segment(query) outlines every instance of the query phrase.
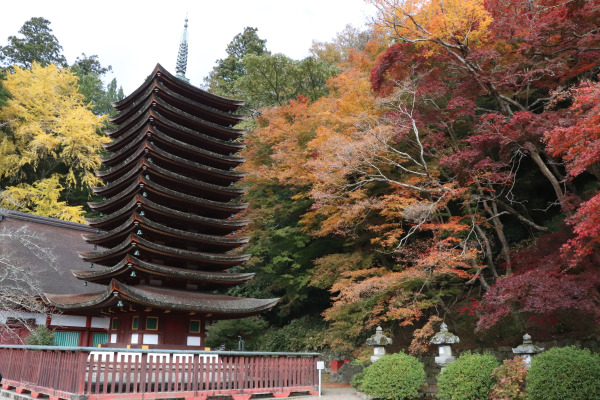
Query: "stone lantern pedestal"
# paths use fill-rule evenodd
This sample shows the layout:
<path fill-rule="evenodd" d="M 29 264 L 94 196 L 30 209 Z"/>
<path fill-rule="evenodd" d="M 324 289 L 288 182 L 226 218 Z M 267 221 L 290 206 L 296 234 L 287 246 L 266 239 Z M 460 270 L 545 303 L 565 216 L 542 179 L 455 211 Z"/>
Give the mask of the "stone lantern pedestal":
<path fill-rule="evenodd" d="M 524 362 L 527 369 L 529 369 L 531 365 L 531 357 L 534 355 L 544 351 L 545 349 L 533 344 L 531 336 L 526 333 L 523 337 L 523 343 L 517 347 L 512 349 L 513 353 L 521 356 Z"/>
<path fill-rule="evenodd" d="M 392 339 L 387 337 L 382 334 L 382 328 L 377 326 L 375 335 L 371 337 L 366 340 L 366 344 L 374 347 L 374 354 L 371 358 L 371 362 L 374 362 L 378 360 L 386 354 L 385 346 L 392 344 Z"/>
<path fill-rule="evenodd" d="M 460 341 L 459 337 L 449 332 L 446 324 L 442 323 L 440 327 L 440 332 L 436 333 L 433 337 L 430 342 L 433 344 L 438 346 L 439 356 L 435 357 L 435 361 L 443 370 L 445 366 L 456 360 L 452 353 L 451 345 L 459 343 Z"/>

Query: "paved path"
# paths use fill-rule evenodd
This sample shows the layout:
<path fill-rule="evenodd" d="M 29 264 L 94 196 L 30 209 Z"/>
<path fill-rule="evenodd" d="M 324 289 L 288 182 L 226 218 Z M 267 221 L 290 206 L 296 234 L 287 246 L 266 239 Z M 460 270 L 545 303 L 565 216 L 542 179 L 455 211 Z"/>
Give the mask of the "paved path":
<path fill-rule="evenodd" d="M 351 388 L 322 388 L 322 395 L 320 398 L 317 396 L 298 396 L 294 395 L 289 397 L 291 399 L 297 400 L 301 399 L 306 400 L 316 400 L 320 399 L 325 400 L 361 400 L 361 398 L 356 395 L 356 391 Z"/>
<path fill-rule="evenodd" d="M 322 397 L 303 395 L 293 395 L 289 397 L 289 399 L 296 400 L 363 400 L 354 394 L 357 392 L 351 388 L 322 388 Z M 29 395 L 25 394 L 18 395 L 12 391 L 2 391 L 0 388 L 0 400 L 33 400 Z M 274 397 L 268 396 L 260 397 L 260 400 L 275 399 Z M 217 399 L 228 399 L 226 398 L 220 397 Z M 256 400 L 259 400 L 257 396 Z"/>

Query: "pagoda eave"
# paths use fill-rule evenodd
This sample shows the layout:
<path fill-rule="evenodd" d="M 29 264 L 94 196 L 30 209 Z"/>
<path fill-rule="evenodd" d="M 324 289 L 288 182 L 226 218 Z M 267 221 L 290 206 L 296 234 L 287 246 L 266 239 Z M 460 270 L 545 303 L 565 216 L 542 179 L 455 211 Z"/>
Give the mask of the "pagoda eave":
<path fill-rule="evenodd" d="M 129 199 L 137 194 L 142 194 L 142 197 L 148 197 L 153 196 L 167 202 L 177 201 L 177 203 L 187 204 L 196 208 L 214 211 L 227 216 L 232 213 L 237 213 L 247 209 L 247 203 L 242 203 L 214 201 L 190 195 L 167 188 L 152 181 L 138 176 L 138 179 L 120 193 L 106 200 L 99 202 L 88 202 L 89 207 L 93 210 L 100 212 L 106 212 L 110 213 L 121 208 Z"/>
<path fill-rule="evenodd" d="M 191 97 L 203 100 L 211 106 L 226 112 L 235 111 L 246 103 L 239 100 L 231 99 L 212 94 L 202 89 L 196 87 L 174 76 L 159 64 L 157 64 L 154 70 L 142 85 L 128 96 L 122 100 L 112 103 L 113 107 L 119 110 L 123 110 L 128 107 L 130 103 L 134 101 L 150 86 L 157 80 L 172 83 L 177 82 L 177 86 L 182 87 Z"/>
<path fill-rule="evenodd" d="M 198 157 L 218 163 L 227 165 L 227 167 L 233 166 L 237 166 L 244 162 L 246 158 L 211 151 L 192 145 L 188 143 L 171 137 L 165 133 L 156 126 L 147 125 L 144 129 L 141 129 L 136 137 L 132 138 L 128 144 L 120 148 L 116 148 L 111 145 L 114 143 L 103 144 L 104 148 L 115 153 L 109 157 L 105 157 L 103 161 L 109 161 L 115 158 L 123 158 L 123 155 L 130 155 L 137 151 L 138 147 L 145 140 L 149 143 L 157 142 L 163 145 L 161 147 L 167 146 L 175 148 L 180 151 L 192 154 L 195 158 Z M 240 150 L 239 148 L 229 149 L 235 152 Z"/>
<path fill-rule="evenodd" d="M 227 254 L 202 252 L 178 248 L 157 244 L 144 239 L 136 234 L 132 234 L 119 245 L 109 249 L 99 251 L 87 252 L 82 252 L 78 254 L 84 261 L 101 265 L 111 265 L 115 259 L 118 261 L 123 257 L 132 252 L 137 251 L 150 253 L 156 256 L 166 257 L 183 263 L 188 262 L 192 262 L 201 264 L 212 269 L 226 269 L 247 262 L 251 256 L 247 254 Z"/>
<path fill-rule="evenodd" d="M 90 270 L 80 270 L 72 271 L 73 275 L 79 279 L 96 283 L 101 283 L 108 284 L 114 278 L 122 282 L 136 282 L 145 277 L 161 277 L 170 279 L 196 283 L 197 284 L 216 284 L 222 287 L 231 287 L 237 285 L 246 283 L 253 278 L 254 273 L 237 273 L 206 271 L 191 270 L 152 263 L 142 261 L 132 256 L 128 256 L 113 267 Z M 130 276 L 135 272 L 134 277 Z"/>
<path fill-rule="evenodd" d="M 152 94 L 144 103 L 140 105 L 120 123 L 117 129 L 106 132 L 107 136 L 113 139 L 117 139 L 123 136 L 128 136 L 130 131 L 139 125 L 140 121 L 147 121 L 154 122 L 154 120 L 165 118 L 178 124 L 183 122 L 192 124 L 215 139 L 224 140 L 236 140 L 246 131 L 234 128 L 231 124 L 229 126 L 225 126 L 214 123 L 188 113 L 169 104 L 156 95 Z"/>
<path fill-rule="evenodd" d="M 246 174 L 242 172 L 234 170 L 227 170 L 216 168 L 180 157 L 171 154 L 158 148 L 146 140 L 140 146 L 135 153 L 129 156 L 124 160 L 111 157 L 111 162 L 115 161 L 119 163 L 116 165 L 105 161 L 108 157 L 100 160 L 108 165 L 114 165 L 110 170 L 104 171 L 99 171 L 97 175 L 103 179 L 111 179 L 111 177 L 123 175 L 131 168 L 131 163 L 137 162 L 143 157 L 149 164 L 154 158 L 166 164 L 188 171 L 192 175 L 198 175 L 200 174 L 208 176 L 215 181 L 219 181 L 228 184 L 241 180 Z"/>
<path fill-rule="evenodd" d="M 110 122 L 116 124 L 120 124 L 128 118 L 135 110 L 140 108 L 140 104 L 143 104 L 153 93 L 161 97 L 165 97 L 170 100 L 178 102 L 192 108 L 200 114 L 204 115 L 206 119 L 211 119 L 227 125 L 232 124 L 236 124 L 243 120 L 243 116 L 221 111 L 215 108 L 208 106 L 185 97 L 169 89 L 161 82 L 155 80 L 153 84 L 148 86 L 145 91 L 138 96 L 139 101 L 130 103 L 128 107 L 124 109 L 116 116 L 109 118 Z"/>
<path fill-rule="evenodd" d="M 221 154 L 226 156 L 234 154 L 245 147 L 244 143 L 230 139 L 224 140 L 187 127 L 168 120 L 164 117 L 156 110 L 151 110 L 145 114 L 131 127 L 127 129 L 120 127 L 117 129 L 125 131 L 117 138 L 102 146 L 109 151 L 117 152 L 121 149 L 132 145 L 131 142 L 139 141 L 141 135 L 148 135 L 148 131 L 152 132 L 152 128 L 159 127 L 163 130 L 172 132 L 181 137 L 185 137 L 193 141 L 198 141 L 207 146 L 207 150 Z"/>
<path fill-rule="evenodd" d="M 230 219 L 226 220 L 201 216 L 169 208 L 153 202 L 139 195 L 129 201 L 123 208 L 103 217 L 95 218 L 86 218 L 86 222 L 91 226 L 98 229 L 110 230 L 115 228 L 126 220 L 132 211 L 136 209 L 140 212 L 152 212 L 170 219 L 178 220 L 192 223 L 221 231 L 227 232 L 240 229 L 249 224 L 249 220 Z"/>
<path fill-rule="evenodd" d="M 255 315 L 270 309 L 277 304 L 279 298 L 263 299 L 242 298 L 188 290 L 168 288 L 144 285 L 130 286 L 113 280 L 104 291 L 85 295 L 67 295 L 45 294 L 46 300 L 55 307 L 62 310 L 86 310 L 118 307 L 119 301 L 124 304 L 120 309 L 126 310 L 129 304 L 182 312 L 194 312 L 200 315 L 204 315 L 208 318 L 219 319 L 236 318 Z"/>
<path fill-rule="evenodd" d="M 116 239 L 120 242 L 135 230 L 139 230 L 151 232 L 178 240 L 211 245 L 226 250 L 233 249 L 244 245 L 249 241 L 249 237 L 222 236 L 216 235 L 204 234 L 172 228 L 165 225 L 154 222 L 147 218 L 135 213 L 129 219 L 119 226 L 112 230 L 105 232 L 93 234 L 82 235 L 88 243 L 99 245 L 103 247 L 109 247 L 106 243 L 114 243 Z"/>
<path fill-rule="evenodd" d="M 92 187 L 92 191 L 99 196 L 111 196 L 115 195 L 124 189 L 130 186 L 133 182 L 140 181 L 143 173 L 153 181 L 156 177 L 174 182 L 177 184 L 187 186 L 192 190 L 202 190 L 200 191 L 211 193 L 220 198 L 212 200 L 227 201 L 237 198 L 245 193 L 245 189 L 231 186 L 221 186 L 194 179 L 172 172 L 144 159 L 140 159 L 134 165 L 130 166 L 130 171 L 124 174 L 116 180 L 104 186 Z"/>

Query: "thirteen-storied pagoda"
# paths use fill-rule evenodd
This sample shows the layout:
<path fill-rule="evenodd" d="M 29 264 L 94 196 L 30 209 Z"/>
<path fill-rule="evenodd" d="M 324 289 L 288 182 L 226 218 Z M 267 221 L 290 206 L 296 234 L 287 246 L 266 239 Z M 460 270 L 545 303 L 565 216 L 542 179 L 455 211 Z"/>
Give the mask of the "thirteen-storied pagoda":
<path fill-rule="evenodd" d="M 144 84 L 123 100 L 113 105 L 120 113 L 111 120 L 118 127 L 107 135 L 113 140 L 105 146 L 109 154 L 102 158 L 103 168 L 96 173 L 106 184 L 93 190 L 104 200 L 89 204 L 102 217 L 87 220 L 97 233 L 83 235 L 87 242 L 95 245 L 96 251 L 80 253 L 80 257 L 87 263 L 87 269 L 72 272 L 81 280 L 105 285 L 105 289 L 97 293 L 72 295 L 46 295 L 51 304 L 62 310 L 77 313 L 100 314 L 110 317 L 108 346 L 204 348 L 206 321 L 252 316 L 273 307 L 278 299 L 239 298 L 214 293 L 218 290 L 242 284 L 252 278 L 252 274 L 227 271 L 246 262 L 250 256 L 238 251 L 249 239 L 234 234 L 248 222 L 235 217 L 247 206 L 239 201 L 243 190 L 233 185 L 244 175 L 234 169 L 244 161 L 235 154 L 244 146 L 237 140 L 244 131 L 233 128 L 242 118 L 234 113 L 244 103 L 211 94 L 189 84 L 185 74 L 187 54 L 187 18 L 178 58 L 176 77 L 158 64 Z"/>

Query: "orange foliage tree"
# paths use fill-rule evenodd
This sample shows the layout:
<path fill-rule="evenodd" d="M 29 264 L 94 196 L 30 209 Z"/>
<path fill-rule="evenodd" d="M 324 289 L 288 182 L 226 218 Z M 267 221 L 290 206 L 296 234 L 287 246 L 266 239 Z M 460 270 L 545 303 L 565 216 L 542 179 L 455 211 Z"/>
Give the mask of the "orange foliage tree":
<path fill-rule="evenodd" d="M 297 226 L 315 242 L 341 236 L 343 244 L 312 259 L 314 265 L 303 282 L 311 287 L 329 290 L 331 304 L 323 314 L 330 327 L 329 344 L 340 349 L 353 349 L 376 324 L 426 324 L 416 331 L 413 351 L 425 351 L 426 339 L 438 317 L 449 318 L 455 301 L 467 300 L 470 287 L 499 294 L 512 275 L 525 282 L 535 275 L 523 273 L 522 252 L 541 235 L 556 230 L 556 221 L 567 221 L 573 225 L 583 258 L 596 250 L 596 235 L 584 213 L 600 209 L 595 197 L 576 211 L 575 195 L 583 184 L 569 180 L 558 160 L 561 156 L 574 177 L 577 164 L 591 174 L 579 179 L 594 182 L 599 157 L 593 142 L 595 108 L 585 102 L 583 87 L 575 96 L 568 90 L 576 78 L 590 78 L 600 65 L 599 28 L 600 12 L 591 2 L 550 0 L 426 0 L 371 0 L 379 11 L 374 38 L 362 52 L 350 52 L 342 72 L 328 81 L 328 94 L 312 102 L 302 96 L 280 107 L 263 110 L 255 129 L 248 134 L 247 166 L 250 184 L 289 188 L 291 204 L 305 204 Z M 495 302 L 503 311 L 483 325 L 490 326 L 509 314 Z M 555 280 L 539 280 L 539 290 L 555 285 Z"/>

